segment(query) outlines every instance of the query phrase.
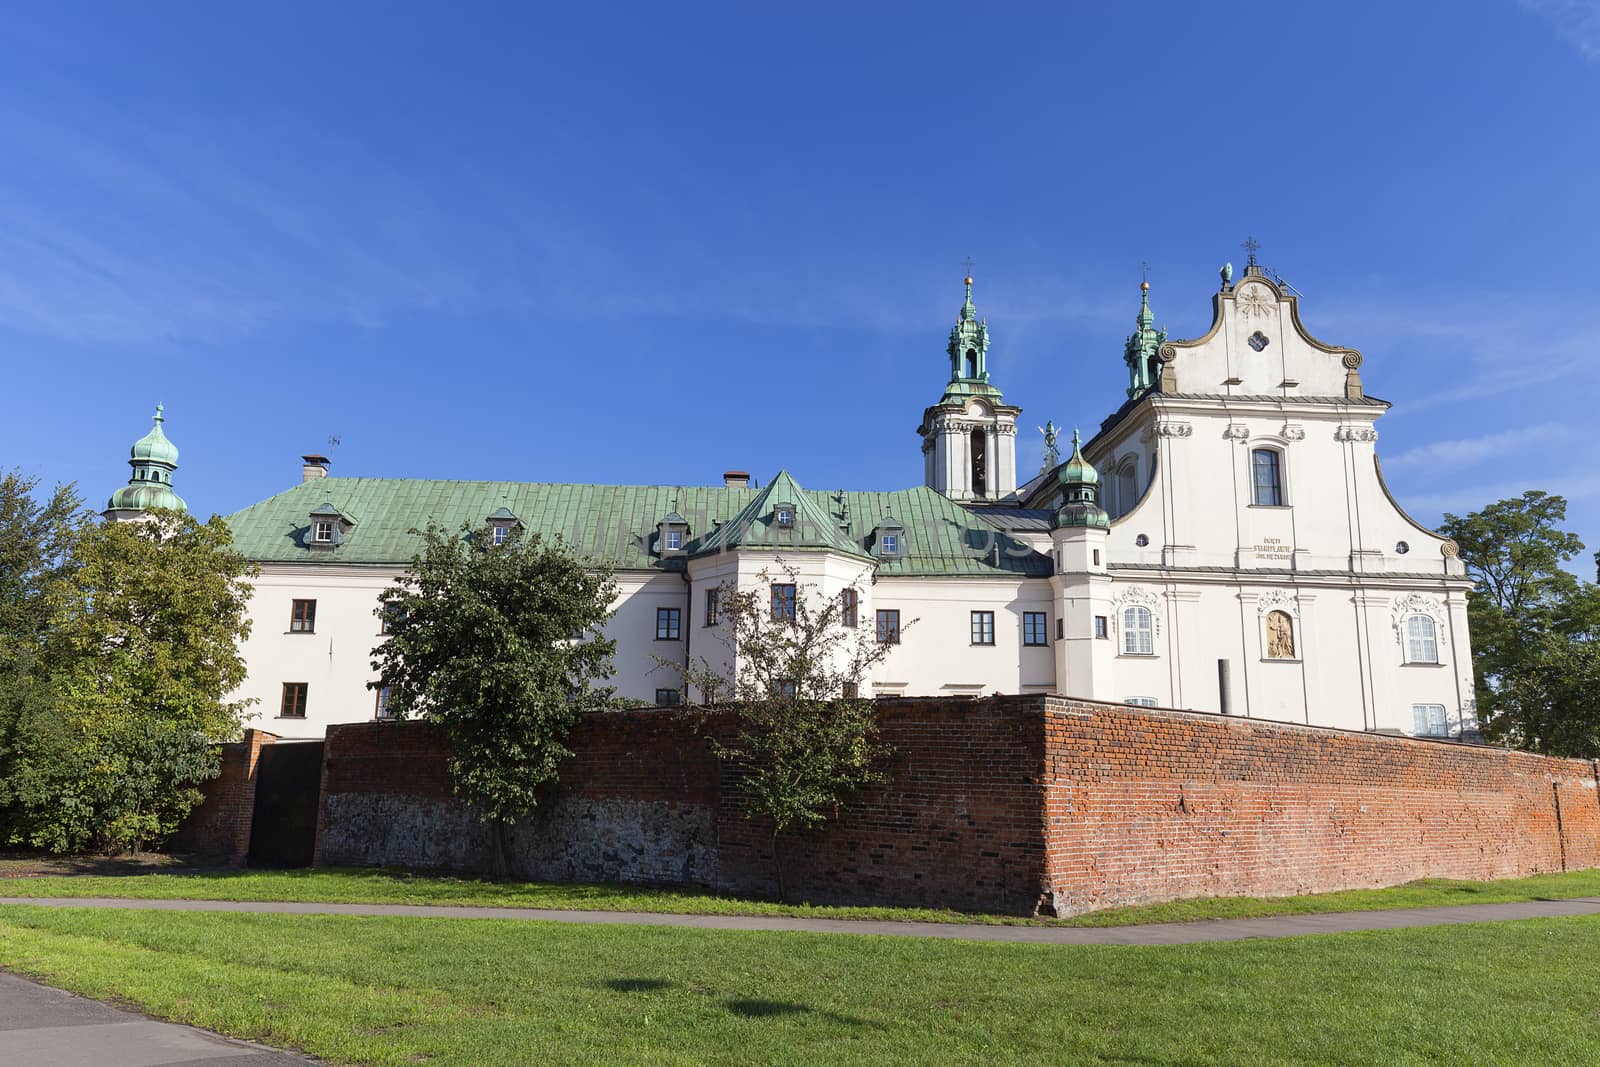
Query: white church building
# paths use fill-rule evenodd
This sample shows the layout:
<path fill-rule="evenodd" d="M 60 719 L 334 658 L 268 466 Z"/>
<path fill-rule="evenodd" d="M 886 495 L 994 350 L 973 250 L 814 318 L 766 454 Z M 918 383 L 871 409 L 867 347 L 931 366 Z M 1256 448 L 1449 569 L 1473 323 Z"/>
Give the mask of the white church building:
<path fill-rule="evenodd" d="M 255 699 L 254 725 L 288 738 L 321 737 L 329 724 L 383 716 L 385 695 L 372 687 L 371 649 L 384 639 L 380 595 L 403 571 L 426 524 L 491 526 L 497 539 L 533 530 L 613 568 L 620 593 L 611 623 L 618 695 L 663 705 L 699 700 L 659 660 L 717 659 L 717 592 L 727 583 L 765 588 L 778 612 L 794 594 L 776 563 L 786 561 L 817 594 L 842 598 L 844 621 L 894 646 L 873 672 L 866 696 L 1046 693 L 1354 729 L 1476 739 L 1466 597 L 1470 584 L 1453 543 L 1409 519 L 1383 483 L 1374 424 L 1390 405 L 1364 393 L 1359 351 L 1317 341 L 1301 323 L 1296 295 L 1252 260 L 1236 283 L 1225 266 L 1206 335 L 1172 342 L 1153 326 L 1147 284 L 1126 350 L 1128 400 L 1062 462 L 1048 436 L 1046 470 L 1019 485 L 1016 457 L 1017 406 L 1007 404 L 988 373 L 989 330 L 972 303 L 972 278 L 948 340 L 949 376 L 942 395 L 922 416 L 923 486 L 878 492 L 807 488 L 785 470 L 759 486 L 737 471 L 711 486 L 626 486 L 330 477 L 326 458 L 305 456 L 302 482 L 227 518 L 240 549 L 258 563 L 243 695 Z M 134 480 L 111 501 L 108 517 L 124 519 L 153 504 L 151 484 L 169 494 L 177 449 L 147 437 L 134 449 Z"/>

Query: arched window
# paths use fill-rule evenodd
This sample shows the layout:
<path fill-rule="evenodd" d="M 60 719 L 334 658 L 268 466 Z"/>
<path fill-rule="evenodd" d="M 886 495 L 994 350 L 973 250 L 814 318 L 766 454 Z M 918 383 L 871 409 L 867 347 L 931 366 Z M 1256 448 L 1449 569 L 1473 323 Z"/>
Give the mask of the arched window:
<path fill-rule="evenodd" d="M 977 354 L 975 349 L 969 348 L 966 352 L 965 357 L 966 377 L 972 379 L 978 377 L 977 362 Z"/>
<path fill-rule="evenodd" d="M 1137 501 L 1136 461 L 1131 458 L 1117 471 L 1115 480 L 1116 488 L 1117 514 L 1124 514 L 1132 509 Z"/>
<path fill-rule="evenodd" d="M 1280 610 L 1275 610 L 1268 613 L 1265 620 L 1266 642 L 1266 657 L 1270 659 L 1296 659 L 1296 653 L 1293 620 L 1288 613 Z"/>
<path fill-rule="evenodd" d="M 1149 609 L 1141 606 L 1129 606 L 1124 609 L 1122 615 L 1122 653 L 1128 655 L 1153 655 L 1153 619 Z"/>
<path fill-rule="evenodd" d="M 1258 448 L 1251 451 L 1252 493 L 1252 503 L 1258 506 L 1282 506 L 1283 500 L 1280 452 L 1269 448 Z"/>
<path fill-rule="evenodd" d="M 1439 663 L 1438 654 L 1436 624 L 1430 616 L 1417 614 L 1406 617 L 1406 663 Z"/>
<path fill-rule="evenodd" d="M 972 430 L 971 437 L 972 485 L 975 496 L 984 497 L 987 491 L 986 448 L 987 435 L 982 427 Z"/>

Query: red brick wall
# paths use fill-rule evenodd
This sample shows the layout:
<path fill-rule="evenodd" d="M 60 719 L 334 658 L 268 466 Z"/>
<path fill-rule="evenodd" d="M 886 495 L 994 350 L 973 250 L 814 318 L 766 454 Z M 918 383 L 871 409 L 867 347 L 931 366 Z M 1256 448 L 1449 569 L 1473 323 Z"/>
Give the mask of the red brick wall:
<path fill-rule="evenodd" d="M 1266 895 L 1392 884 L 1429 876 L 1488 878 L 1600 865 L 1600 804 L 1594 765 L 1487 748 L 1045 697 L 1003 697 L 980 700 L 910 699 L 879 702 L 882 738 L 893 747 L 888 783 L 867 792 L 822 833 L 788 835 L 781 846 L 790 899 L 832 903 L 917 904 L 1027 913 L 1043 902 L 1064 911 L 1198 895 Z M 559 785 L 543 808 L 547 839 L 530 848 L 527 877 L 558 877 L 577 870 L 596 880 L 671 880 L 745 893 L 772 894 L 776 887 L 769 826 L 743 816 L 737 772 L 712 758 L 706 735 L 728 727 L 687 712 L 639 711 L 596 715 L 575 731 Z M 421 865 L 488 868 L 484 843 L 461 841 L 471 827 L 455 816 L 440 735 L 425 724 L 367 723 L 329 729 L 318 840 L 331 828 L 339 845 L 330 863 L 376 862 L 400 854 Z M 696 856 L 669 879 L 660 873 L 673 865 L 637 859 L 664 841 L 691 841 Z M 553 855 L 552 832 L 571 835 L 569 855 Z"/>
<path fill-rule="evenodd" d="M 243 866 L 248 858 L 256 793 L 257 771 L 262 747 L 278 740 L 277 735 L 256 729 L 247 729 L 241 741 L 220 746 L 222 767 L 220 775 L 203 786 L 204 800 L 181 824 L 168 845 L 173 851 L 191 854 L 203 862 Z"/>
<path fill-rule="evenodd" d="M 1061 912 L 1196 896 L 1275 895 L 1391 885 L 1425 877 L 1485 879 L 1600 865 L 1600 803 L 1593 764 L 1482 747 L 1278 724 L 1204 714 L 1150 710 L 1050 698 L 1046 719 L 1050 890 Z M 1562 808 L 1558 834 L 1556 795 Z"/>

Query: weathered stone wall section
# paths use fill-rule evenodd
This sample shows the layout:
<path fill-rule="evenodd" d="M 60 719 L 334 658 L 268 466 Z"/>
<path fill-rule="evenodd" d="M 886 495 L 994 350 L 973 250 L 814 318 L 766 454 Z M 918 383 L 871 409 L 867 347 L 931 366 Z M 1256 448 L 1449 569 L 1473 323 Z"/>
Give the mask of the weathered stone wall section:
<path fill-rule="evenodd" d="M 1027 913 L 1044 904 L 1061 912 L 1204 895 L 1271 895 L 1395 884 L 1423 877 L 1492 878 L 1600 866 L 1600 800 L 1594 764 L 1481 747 L 1040 696 L 887 700 L 878 702 L 881 736 L 893 749 L 888 782 L 865 793 L 822 833 L 787 835 L 780 846 L 790 899 L 827 903 L 922 905 Z M 653 710 L 594 715 L 575 731 L 559 785 L 510 840 L 516 873 L 536 879 L 685 884 L 764 896 L 777 890 L 770 826 L 744 816 L 739 774 L 712 757 L 709 740 L 731 724 L 690 713 Z M 332 727 L 326 744 L 317 863 L 490 870 L 495 850 L 486 825 L 452 797 L 441 733 L 422 723 L 373 723 Z"/>
<path fill-rule="evenodd" d="M 277 741 L 277 735 L 256 729 L 246 729 L 242 741 L 220 745 L 221 769 L 219 776 L 201 786 L 205 799 L 181 824 L 167 846 L 176 852 L 187 853 L 204 862 L 235 866 L 245 866 L 249 853 L 256 793 L 257 773 L 262 748 Z"/>
<path fill-rule="evenodd" d="M 1049 698 L 1046 729 L 1051 895 L 1060 913 L 1196 896 L 1279 895 L 1392 885 L 1424 877 L 1489 879 L 1600 865 L 1600 804 L 1594 764 L 1484 747 Z"/>

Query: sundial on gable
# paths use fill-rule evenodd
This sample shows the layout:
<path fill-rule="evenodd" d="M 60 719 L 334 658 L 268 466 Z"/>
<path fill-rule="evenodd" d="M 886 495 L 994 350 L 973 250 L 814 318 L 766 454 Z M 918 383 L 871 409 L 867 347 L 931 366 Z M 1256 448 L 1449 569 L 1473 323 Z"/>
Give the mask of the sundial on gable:
<path fill-rule="evenodd" d="M 1240 313 L 1246 317 L 1267 317 L 1271 312 L 1275 302 L 1272 298 L 1267 287 L 1258 283 L 1240 286 L 1236 299 Z"/>

